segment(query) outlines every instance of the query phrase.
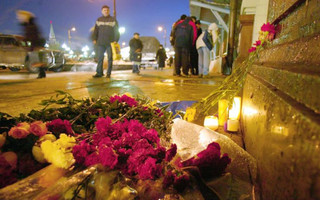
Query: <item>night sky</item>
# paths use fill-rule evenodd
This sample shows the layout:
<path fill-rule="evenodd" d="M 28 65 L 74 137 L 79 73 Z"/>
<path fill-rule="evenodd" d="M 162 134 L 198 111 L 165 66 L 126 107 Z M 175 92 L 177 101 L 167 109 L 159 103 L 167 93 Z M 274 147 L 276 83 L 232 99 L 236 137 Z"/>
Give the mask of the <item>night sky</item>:
<path fill-rule="evenodd" d="M 0 33 L 11 34 L 22 34 L 21 29 L 16 18 L 15 11 L 20 9 L 32 12 L 37 16 L 37 23 L 40 27 L 44 37 L 48 40 L 50 28 L 50 21 L 52 21 L 56 37 L 60 44 L 67 43 L 68 37 L 67 30 L 74 26 L 78 30 L 72 33 L 72 43 L 83 46 L 91 44 L 89 40 L 89 29 L 94 26 L 95 20 L 102 15 L 101 10 L 102 5 L 109 5 L 111 15 L 113 15 L 113 0 L 0 0 Z M 189 0 L 116 0 L 116 16 L 120 27 L 125 27 L 126 31 L 121 37 L 119 43 L 125 42 L 127 44 L 132 37 L 134 32 L 139 32 L 141 36 L 156 36 L 163 45 L 164 42 L 164 32 L 160 33 L 156 28 L 160 25 L 166 26 L 167 32 L 167 46 L 169 46 L 169 33 L 171 29 L 171 25 L 183 14 L 189 15 Z"/>

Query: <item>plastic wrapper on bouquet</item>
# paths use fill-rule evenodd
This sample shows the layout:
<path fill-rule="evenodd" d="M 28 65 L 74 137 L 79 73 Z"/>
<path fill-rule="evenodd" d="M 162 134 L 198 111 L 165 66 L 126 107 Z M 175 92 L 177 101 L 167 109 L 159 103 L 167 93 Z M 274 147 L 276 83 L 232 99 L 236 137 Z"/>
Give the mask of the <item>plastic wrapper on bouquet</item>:
<path fill-rule="evenodd" d="M 250 175 L 254 181 L 257 175 L 257 171 L 256 160 L 249 154 L 232 140 L 226 136 L 219 133 L 198 125 L 179 119 L 174 119 L 174 122 L 171 133 L 172 143 L 175 143 L 177 146 L 179 155 L 185 160 L 194 156 L 199 152 L 200 152 L 207 148 L 208 144 L 215 142 L 219 143 L 221 148 L 221 153 L 227 153 L 232 160 L 231 164 L 227 167 L 226 171 L 237 177 L 243 181 L 250 182 Z"/>
<path fill-rule="evenodd" d="M 16 200 L 20 199 L 22 200 L 33 199 L 40 193 L 53 185 L 60 179 L 65 176 L 68 171 L 68 170 L 60 168 L 57 167 L 53 165 L 49 165 L 28 177 L 17 182 L 4 188 L 0 189 L 0 199 L 5 200 Z"/>

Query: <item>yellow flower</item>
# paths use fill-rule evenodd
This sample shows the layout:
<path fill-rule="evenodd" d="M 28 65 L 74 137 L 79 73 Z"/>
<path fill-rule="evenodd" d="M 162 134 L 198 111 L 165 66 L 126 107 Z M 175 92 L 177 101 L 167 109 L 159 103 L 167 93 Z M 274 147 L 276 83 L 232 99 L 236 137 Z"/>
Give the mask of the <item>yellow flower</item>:
<path fill-rule="evenodd" d="M 185 117 L 184 115 L 184 120 L 191 122 L 194 120 L 196 113 L 196 109 L 191 107 L 188 107 L 186 110 Z"/>
<path fill-rule="evenodd" d="M 125 95 L 129 97 L 133 98 L 132 94 L 128 92 L 127 92 L 122 95 Z"/>
<path fill-rule="evenodd" d="M 68 136 L 65 134 L 60 134 L 60 136 L 59 140 L 57 140 L 58 145 L 65 149 L 71 148 L 75 145 L 76 141 L 74 137 L 70 136 Z"/>
<path fill-rule="evenodd" d="M 68 169 L 75 161 L 75 160 L 71 151 L 72 148 L 75 144 L 75 138 L 71 137 L 69 137 L 65 134 L 61 134 L 59 139 L 58 140 L 53 142 L 49 140 L 44 141 L 41 145 L 41 149 L 44 155 L 44 158 L 49 162 L 53 164 L 58 167 Z"/>

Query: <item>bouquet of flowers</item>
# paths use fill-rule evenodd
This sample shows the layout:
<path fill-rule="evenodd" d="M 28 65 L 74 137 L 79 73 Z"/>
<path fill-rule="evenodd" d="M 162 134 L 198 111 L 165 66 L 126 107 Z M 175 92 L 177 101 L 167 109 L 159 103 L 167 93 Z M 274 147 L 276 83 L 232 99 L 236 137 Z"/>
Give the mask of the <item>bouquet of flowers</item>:
<path fill-rule="evenodd" d="M 193 183 L 197 182 L 194 177 L 204 177 L 208 178 L 220 176 L 231 161 L 227 154 L 221 155 L 219 144 L 212 142 L 207 149 L 188 160 L 182 161 L 177 152 L 177 146 L 170 143 L 170 129 L 173 116 L 157 103 L 140 98 L 134 98 L 129 95 L 115 95 L 107 98 L 77 100 L 68 94 L 60 91 L 56 99 L 52 98 L 42 102 L 45 107 L 39 111 L 33 110 L 26 115 L 22 114 L 15 118 L 5 114 L 1 114 L 0 122 L 7 125 L 1 127 L 0 147 L 2 152 L 0 156 L 1 161 L 0 172 L 3 178 L 1 183 L 3 187 L 29 175 L 51 163 L 57 167 L 69 170 L 69 179 L 82 170 L 95 169 L 79 180 L 76 185 L 46 194 L 46 198 L 65 199 L 144 199 L 153 199 L 170 198 L 192 188 Z M 26 165 L 32 166 L 33 171 L 22 172 L 21 168 L 26 168 Z M 30 161 L 22 161 L 23 156 L 28 156 Z"/>

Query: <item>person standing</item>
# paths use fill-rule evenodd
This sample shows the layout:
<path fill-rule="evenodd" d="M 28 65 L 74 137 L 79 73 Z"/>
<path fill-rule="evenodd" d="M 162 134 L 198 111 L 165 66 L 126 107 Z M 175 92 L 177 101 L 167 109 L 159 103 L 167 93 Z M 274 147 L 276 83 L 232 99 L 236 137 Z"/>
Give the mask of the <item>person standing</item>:
<path fill-rule="evenodd" d="M 38 67 L 39 69 L 38 79 L 47 77 L 46 76 L 46 72 L 45 72 L 47 63 L 44 61 L 44 57 L 43 52 L 39 51 L 43 48 L 45 43 L 45 39 L 42 37 L 38 27 L 35 22 L 35 17 L 33 13 L 26 11 L 22 10 L 18 10 L 16 13 L 17 18 L 24 30 L 24 39 L 27 44 L 30 44 L 30 57 L 34 57 L 39 61 L 32 64 L 32 67 Z"/>
<path fill-rule="evenodd" d="M 192 75 L 198 75 L 198 55 L 196 47 L 196 39 L 201 35 L 199 34 L 198 36 L 198 27 L 196 17 L 192 16 L 191 18 L 193 23 L 192 25 L 194 29 L 193 28 L 194 33 L 193 31 L 195 38 L 194 36 L 194 41 L 190 50 L 190 71 Z M 199 19 L 198 21 L 200 22 Z"/>
<path fill-rule="evenodd" d="M 175 55 L 175 69 L 176 73 L 174 73 L 178 76 L 181 76 L 181 66 L 182 68 L 183 74 L 188 77 L 188 71 L 190 60 L 190 51 L 191 47 L 192 47 L 194 34 L 193 33 L 193 28 L 189 23 L 191 19 L 188 16 L 185 20 L 180 23 L 179 22 L 174 26 L 173 33 L 173 40 Z"/>
<path fill-rule="evenodd" d="M 190 55 L 191 72 L 194 75 L 198 75 L 199 73 L 198 67 L 199 59 L 198 61 L 199 56 L 197 50 L 196 45 L 195 43 L 192 47 Z M 197 30 L 197 38 L 195 39 L 199 39 L 198 38 L 201 34 L 202 33 L 201 24 L 200 20 L 197 20 L 195 23 Z"/>
<path fill-rule="evenodd" d="M 142 53 L 143 46 L 142 42 L 139 38 L 139 33 L 134 33 L 134 34 L 133 38 L 129 41 L 130 51 L 130 60 L 133 61 L 133 71 L 131 72 L 139 74 L 140 72 L 139 67 L 141 63 Z"/>
<path fill-rule="evenodd" d="M 99 17 L 96 21 L 94 29 L 92 36 L 94 46 L 96 44 L 98 61 L 97 65 L 96 74 L 92 77 L 96 78 L 104 76 L 103 75 L 103 67 L 104 53 L 107 52 L 108 60 L 108 66 L 106 78 L 110 78 L 112 69 L 112 61 L 113 63 L 112 50 L 111 43 L 114 42 L 118 42 L 120 36 L 118 28 L 118 23 L 117 21 L 114 17 L 110 16 L 110 10 L 109 6 L 105 5 L 103 5 L 101 11 L 103 16 Z"/>
<path fill-rule="evenodd" d="M 210 52 L 213 48 L 214 44 L 215 43 L 217 39 L 217 35 L 218 27 L 215 23 L 213 23 L 209 25 L 208 29 L 203 32 L 202 33 L 198 38 L 196 42 L 196 47 L 198 52 L 199 58 L 198 68 L 199 73 L 199 77 L 202 78 L 203 76 L 207 76 L 209 73 L 210 56 Z"/>
<path fill-rule="evenodd" d="M 167 58 L 166 52 L 164 48 L 163 49 L 163 45 L 160 45 L 158 51 L 157 49 L 156 58 L 157 62 L 158 60 L 158 65 L 160 70 L 164 70 L 163 69 L 165 66 L 165 61 Z"/>

